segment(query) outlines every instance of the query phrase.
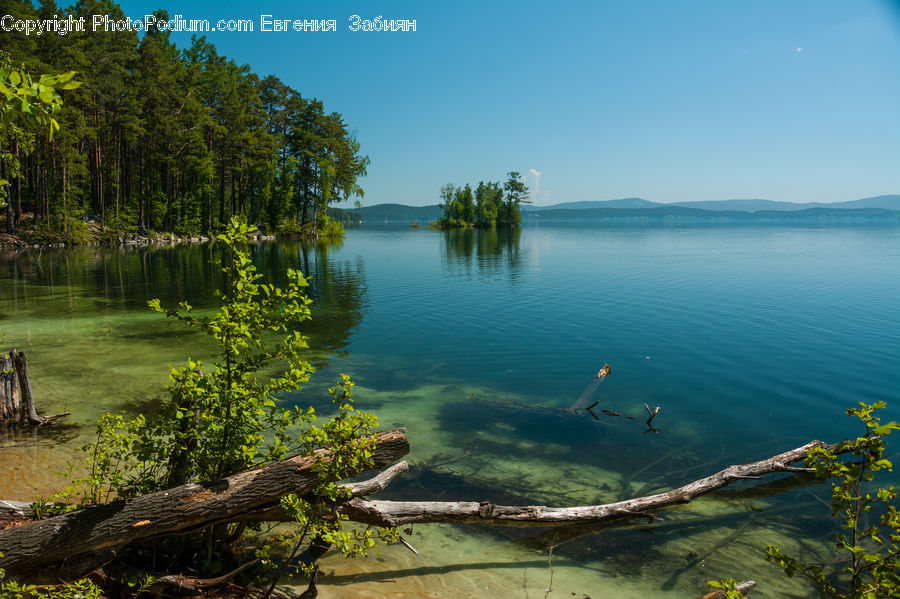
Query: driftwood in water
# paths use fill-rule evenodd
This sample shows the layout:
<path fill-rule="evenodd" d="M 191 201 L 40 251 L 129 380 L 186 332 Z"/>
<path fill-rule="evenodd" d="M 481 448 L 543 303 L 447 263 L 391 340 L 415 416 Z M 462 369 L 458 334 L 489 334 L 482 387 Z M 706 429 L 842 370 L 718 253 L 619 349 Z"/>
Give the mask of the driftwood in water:
<path fill-rule="evenodd" d="M 511 407 L 517 410 L 530 413 L 539 416 L 557 417 L 561 415 L 580 415 L 583 410 L 597 421 L 601 420 L 594 411 L 600 400 L 591 401 L 600 384 L 611 372 L 610 364 L 605 364 L 589 382 L 577 400 L 569 408 L 552 408 L 544 406 L 521 403 L 508 400 L 500 401 L 483 399 L 472 395 L 472 399 L 486 404 L 495 405 L 501 408 L 507 408 Z M 599 413 L 612 417 L 620 417 L 630 420 L 635 420 L 635 417 L 612 410 L 598 408 Z M 656 431 L 649 423 L 652 417 L 648 421 L 649 431 Z"/>
<path fill-rule="evenodd" d="M 611 371 L 610 364 L 605 364 L 587 386 L 578 399 L 569 409 L 569 411 L 576 412 L 581 409 L 585 409 L 589 411 L 598 402 L 590 403 L 592 397 L 599 385 Z"/>
<path fill-rule="evenodd" d="M 722 488 L 735 481 L 755 479 L 769 473 L 810 473 L 812 469 L 791 467 L 790 464 L 803 460 L 810 449 L 820 447 L 837 448 L 816 440 L 803 446 L 766 459 L 748 464 L 731 466 L 719 472 L 670 491 L 608 504 L 565 508 L 542 506 L 505 506 L 482 502 L 375 501 L 360 498 L 379 491 L 407 469 L 404 461 L 371 480 L 351 485 L 354 498 L 340 506 L 340 510 L 352 520 L 362 523 L 380 526 L 395 526 L 417 523 L 453 522 L 511 526 L 550 526 L 560 524 L 595 523 L 612 520 L 642 518 L 653 519 L 656 511 L 667 507 L 689 503 L 695 497 Z M 282 521 L 288 518 L 276 503 L 260 503 L 253 508 L 233 515 L 231 521 Z M 30 505 L 23 502 L 0 501 L 0 521 L 27 518 L 30 514 Z M 0 531 L 0 551 L 3 546 L 3 533 Z"/>
<path fill-rule="evenodd" d="M 482 502 L 425 502 L 379 501 L 354 498 L 342 506 L 341 510 L 352 520 L 368 524 L 383 526 L 430 522 L 453 522 L 513 526 L 547 526 L 561 524 L 599 522 L 611 520 L 641 518 L 654 519 L 658 510 L 671 506 L 689 503 L 696 497 L 724 487 L 735 481 L 760 478 L 764 474 L 784 472 L 792 473 L 813 471 L 806 468 L 797 468 L 789 465 L 805 458 L 809 450 L 819 447 L 837 448 L 816 440 L 803 446 L 763 460 L 743 465 L 734 465 L 712 475 L 667 492 L 601 505 L 562 508 L 542 506 L 505 506 Z"/>
<path fill-rule="evenodd" d="M 764 474 L 781 473 L 813 473 L 814 469 L 793 467 L 789 464 L 803 460 L 811 449 L 821 447 L 836 451 L 838 445 L 828 445 L 820 441 L 813 441 L 802 446 L 766 459 L 747 464 L 730 466 L 712 475 L 692 482 L 671 491 L 602 505 L 572 507 L 524 506 L 497 505 L 487 502 L 445 502 L 368 500 L 360 497 L 369 493 L 354 492 L 355 497 L 340 506 L 339 510 L 352 521 L 375 526 L 400 526 L 416 523 L 462 523 L 498 526 L 544 526 L 595 523 L 626 519 L 645 518 L 652 522 L 658 511 L 668 507 L 690 503 L 696 497 L 722 488 L 736 481 L 760 479 Z M 272 507 L 244 514 L 240 521 L 282 521 L 288 518 L 278 506 Z M 382 487 L 403 471 L 398 471 L 389 476 L 381 475 Z"/>
<path fill-rule="evenodd" d="M 18 526 L 0 532 L 0 566 L 14 573 L 29 570 L 100 549 L 119 546 L 141 539 L 179 533 L 214 524 L 237 522 L 290 520 L 278 504 L 279 497 L 294 492 L 308 492 L 318 481 L 309 470 L 315 458 L 294 458 L 204 485 L 192 484 Z M 658 510 L 691 502 L 694 498 L 742 480 L 753 479 L 772 473 L 810 473 L 811 469 L 790 466 L 806 457 L 809 450 L 819 447 L 838 448 L 815 440 L 795 449 L 749 464 L 735 465 L 670 491 L 602 505 L 561 508 L 544 506 L 506 506 L 483 502 L 417 502 L 368 500 L 361 497 L 381 490 L 392 480 L 406 471 L 405 461 L 395 465 L 371 480 L 350 485 L 353 497 L 337 508 L 352 521 L 375 526 L 398 526 L 412 523 L 447 522 L 513 526 L 547 526 L 610 522 L 639 518 L 654 520 Z M 379 434 L 375 456 L 376 468 L 394 461 L 408 452 L 408 443 L 402 430 Z M 30 510 L 28 503 L 0 501 L 0 513 L 15 518 L 28 517 Z"/>
<path fill-rule="evenodd" d="M 36 426 L 48 424 L 61 417 L 68 415 L 68 413 L 59 414 L 47 417 L 38 416 L 28 374 L 25 354 L 14 349 L 7 354 L 0 354 L 0 422 Z"/>
<path fill-rule="evenodd" d="M 280 497 L 293 493 L 307 493 L 321 482 L 312 469 L 316 461 L 327 458 L 328 450 L 318 450 L 314 456 L 290 458 L 206 484 L 189 484 L 125 500 L 121 500 L 18 526 L 0 531 L 0 567 L 13 575 L 95 551 L 119 546 L 150 537 L 163 536 L 216 524 L 239 520 L 241 515 L 265 505 L 276 504 Z M 408 452 L 409 445 L 403 430 L 378 433 L 373 451 L 374 468 L 382 467 L 396 461 Z"/>

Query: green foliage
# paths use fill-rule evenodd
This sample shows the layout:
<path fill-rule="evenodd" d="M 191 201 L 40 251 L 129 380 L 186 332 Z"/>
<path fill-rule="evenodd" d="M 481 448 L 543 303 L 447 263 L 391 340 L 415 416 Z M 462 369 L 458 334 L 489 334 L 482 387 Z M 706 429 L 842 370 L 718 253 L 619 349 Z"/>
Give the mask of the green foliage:
<path fill-rule="evenodd" d="M 308 341 L 297 328 L 310 318 L 310 299 L 303 293 L 307 283 L 300 271 L 288 270 L 288 284 L 283 289 L 262 282 L 250 258 L 247 240 L 256 230 L 234 218 L 219 238 L 228 251 L 223 270 L 227 277 L 226 290 L 218 292 L 220 306 L 213 314 L 199 315 L 184 301 L 175 309 L 164 309 L 158 299 L 148 302 L 153 309 L 211 336 L 216 345 L 216 360 L 209 365 L 189 358 L 183 367 L 171 367 L 168 399 L 155 419 L 140 415 L 127 421 L 122 415 L 108 414 L 99 419 L 96 440 L 84 447 L 86 474 L 57 496 L 67 498 L 80 494 L 83 503 L 104 503 L 115 498 L 127 498 L 191 482 L 211 481 L 291 455 L 312 455 L 321 448 L 330 448 L 326 455 L 317 457 L 314 469 L 322 484 L 308 496 L 286 498 L 282 505 L 298 520 L 295 529 L 283 539 L 296 545 L 314 538 L 332 543 L 348 556 L 363 555 L 379 538 L 392 539 L 394 532 L 344 531 L 344 520 L 333 508 L 333 503 L 348 494 L 336 481 L 373 465 L 372 433 L 377 418 L 353 408 L 352 383 L 345 374 L 331 391 L 338 415 L 318 426 L 313 408 L 281 408 L 277 403 L 282 394 L 300 389 L 314 368 L 302 356 Z M 209 547 L 195 567 L 215 571 L 222 563 L 211 550 L 223 551 L 229 531 L 216 527 L 185 542 Z"/>
<path fill-rule="evenodd" d="M 315 236 L 322 238 L 335 238 L 342 237 L 344 233 L 344 228 L 342 223 L 336 219 L 326 215 L 326 216 L 320 218 L 320 221 L 316 229 Z"/>
<path fill-rule="evenodd" d="M 475 192 L 477 225 L 484 228 L 492 228 L 496 226 L 502 202 L 503 192 L 499 183 L 493 182 L 480 182 Z"/>
<path fill-rule="evenodd" d="M 3 53 L 0 57 L 0 129 L 7 135 L 16 124 L 16 120 L 31 125 L 36 125 L 46 129 L 51 140 L 55 131 L 59 131 L 59 125 L 54 116 L 62 108 L 62 99 L 57 90 L 69 90 L 78 88 L 82 83 L 74 80 L 75 72 L 71 71 L 58 75 L 41 75 L 37 81 L 20 65 L 15 65 L 7 54 Z"/>
<path fill-rule="evenodd" d="M 283 223 L 278 227 L 278 234 L 280 237 L 303 238 L 335 238 L 342 237 L 344 233 L 344 229 L 342 223 L 338 220 L 329 216 L 320 216 L 318 226 L 314 227 L 311 222 L 303 224 L 294 220 L 290 220 Z"/>
<path fill-rule="evenodd" d="M 281 536 L 280 541 L 294 546 L 292 557 L 300 545 L 310 539 L 333 546 L 346 557 L 365 556 L 377 547 L 378 542 L 394 542 L 400 537 L 395 529 L 348 529 L 344 527 L 348 517 L 333 510 L 323 510 L 323 507 L 350 498 L 350 491 L 336 482 L 359 471 L 371 467 L 374 447 L 372 438 L 366 435 L 377 423 L 375 417 L 369 414 L 357 412 L 353 406 L 352 383 L 347 375 L 341 375 L 337 386 L 329 389 L 339 414 L 321 427 L 311 427 L 304 436 L 308 451 L 326 444 L 331 449 L 326 457 L 317 459 L 314 471 L 322 482 L 309 496 L 288 495 L 281 500 L 281 507 L 296 520 L 291 532 Z M 299 568 L 310 574 L 312 564 L 299 564 Z M 291 560 L 286 560 L 282 575 Z"/>
<path fill-rule="evenodd" d="M 709 588 L 724 590 L 724 599 L 744 599 L 745 595 L 736 589 L 736 581 L 731 578 L 726 578 L 719 581 L 708 581 L 707 584 Z"/>
<path fill-rule="evenodd" d="M 0 582 L 0 599 L 105 599 L 102 590 L 89 580 L 84 579 L 72 583 L 40 586 L 29 584 L 22 584 L 12 581 L 6 581 Z"/>
<path fill-rule="evenodd" d="M 462 187 L 457 187 L 450 182 L 441 188 L 442 208 L 442 216 L 435 222 L 430 225 L 435 228 L 444 229 L 466 228 L 475 226 L 484 228 L 503 227 L 513 227 L 521 224 L 520 203 L 527 203 L 528 189 L 517 172 L 510 172 L 508 181 L 502 186 L 497 182 L 480 182 L 474 193 L 469 183 Z"/>
<path fill-rule="evenodd" d="M 292 437 L 296 428 L 314 419 L 313 409 L 280 409 L 276 402 L 280 394 L 299 389 L 313 368 L 300 354 L 307 348 L 307 339 L 295 328 L 310 318 L 309 300 L 302 291 L 307 282 L 299 271 L 289 270 L 287 287 L 283 289 L 262 283 L 247 250 L 247 238 L 255 229 L 235 219 L 219 237 L 229 251 L 223 270 L 228 278 L 227 290 L 216 292 L 222 306 L 212 315 L 197 315 L 186 301 L 176 309 L 164 309 L 156 299 L 149 302 L 151 308 L 211 336 L 216 342 L 216 362 L 206 369 L 202 361 L 189 359 L 184 367 L 173 367 L 170 374 L 169 399 L 162 407 L 159 417 L 151 421 L 139 416 L 127 422 L 119 415 L 105 415 L 97 424 L 97 441 L 86 447 L 89 476 L 78 481 L 83 486 L 86 502 L 99 503 L 114 497 L 129 497 L 193 481 L 210 481 L 284 456 L 303 445 Z M 279 373 L 263 377 L 275 364 L 281 368 Z"/>
<path fill-rule="evenodd" d="M 7 177 L 20 177 L 21 166 L 17 152 L 13 152 L 7 145 L 8 140 L 21 138 L 23 150 L 30 149 L 28 129 L 45 129 L 51 141 L 54 133 L 60 126 L 54 116 L 62 108 L 62 99 L 57 90 L 66 90 L 75 89 L 82 84 L 74 80 L 75 72 L 71 71 L 60 75 L 41 75 L 36 81 L 22 65 L 15 65 L 9 55 L 0 51 L 0 141 L 3 145 L 0 149 L 0 161 L 3 165 Z M 8 180 L 0 177 L 0 208 L 6 207 Z"/>
<path fill-rule="evenodd" d="M 69 583 L 53 585 L 37 585 L 21 583 L 5 579 L 5 571 L 0 568 L 0 599 L 105 599 L 102 591 L 92 581 L 84 579 Z M 0 557 L 4 556 L 0 552 Z"/>
<path fill-rule="evenodd" d="M 519 206 L 523 203 L 531 203 L 528 199 L 528 188 L 517 171 L 512 171 L 508 173 L 508 178 L 503 187 L 505 194 L 505 202 L 502 208 L 499 219 L 504 226 L 511 227 L 517 226 L 521 224 L 521 215 Z"/>
<path fill-rule="evenodd" d="M 92 234 L 89 225 L 84 219 L 84 211 L 78 208 L 64 208 L 52 217 L 50 229 L 54 230 L 58 232 L 60 241 L 69 244 L 84 244 L 92 241 Z M 37 226 L 39 227 L 43 226 L 43 223 Z"/>
<path fill-rule="evenodd" d="M 56 498 L 67 499 L 78 494 L 83 504 L 96 504 L 105 503 L 117 497 L 131 496 L 128 490 L 136 485 L 135 481 L 144 480 L 153 475 L 149 471 L 153 465 L 145 460 L 134 459 L 142 453 L 143 436 L 148 429 L 148 423 L 144 415 L 140 415 L 130 420 L 126 420 L 123 414 L 107 414 L 101 416 L 96 426 L 96 437 L 94 442 L 85 445 L 81 450 L 86 454 L 85 463 L 88 474 L 73 481 L 74 485 L 55 495 Z"/>
<path fill-rule="evenodd" d="M 271 231 L 284 219 L 297 219 L 303 227 L 318 228 L 328 206 L 364 195 L 360 183 L 370 163 L 343 117 L 272 76 L 259 76 L 248 67 L 222 56 L 205 37 L 196 37 L 181 51 L 166 32 L 150 31 L 140 37 L 134 32 L 95 31 L 90 35 L 29 35 L 12 31 L 0 36 L 0 46 L 29 72 L 77 70 L 82 87 L 66 97 L 65 106 L 42 116 L 43 99 L 55 103 L 55 92 L 75 86 L 69 74 L 32 81 L 37 87 L 11 84 L 26 78 L 17 67 L 5 82 L 18 112 L 24 104 L 57 132 L 51 144 L 45 139 L 31 139 L 29 151 L 40 168 L 27 178 L 10 168 L 2 176 L 10 180 L 18 201 L 11 202 L 17 224 L 23 219 L 22 206 L 34 205 L 36 218 L 57 228 L 65 225 L 53 216 L 76 207 L 107 227 L 173 231 L 179 234 L 214 233 L 234 216 L 268 224 Z M 4 12 L 16 19 L 41 19 L 53 15 L 88 19 L 100 12 L 117 21 L 126 17 L 117 3 L 78 2 L 69 7 L 27 2 L 6 3 Z M 0 151 L 18 160 L 25 148 L 25 136 L 13 141 L 4 135 Z"/>
<path fill-rule="evenodd" d="M 303 237 L 307 235 L 310 229 L 301 225 L 301 224 L 295 221 L 287 221 L 278 226 L 278 235 L 281 237 Z"/>
<path fill-rule="evenodd" d="M 894 504 L 897 495 L 894 487 L 879 488 L 872 494 L 871 484 L 877 471 L 893 469 L 891 462 L 884 457 L 885 438 L 900 427 L 897 422 L 882 423 L 874 412 L 885 407 L 885 403 L 880 401 L 870 405 L 861 402 L 859 408 L 848 409 L 847 414 L 858 418 L 866 425 L 865 435 L 840 443 L 837 451 L 821 448 L 810 450 L 806 464 L 815 469 L 818 476 L 837 479 L 832 483 L 832 508 L 834 517 L 840 514 L 842 532 L 834 536 L 836 545 L 848 558 L 849 564 L 843 571 L 845 575 L 838 580 L 831 580 L 822 566 L 805 564 L 787 554 L 776 545 L 769 545 L 765 560 L 779 564 L 789 577 L 799 574 L 810 580 L 819 590 L 822 598 L 859 599 L 874 597 L 884 598 L 900 596 L 900 574 L 897 570 L 897 558 L 900 551 L 900 517 Z M 838 457 L 840 452 L 851 448 L 852 461 L 843 461 Z M 876 518 L 878 523 L 866 524 Z"/>

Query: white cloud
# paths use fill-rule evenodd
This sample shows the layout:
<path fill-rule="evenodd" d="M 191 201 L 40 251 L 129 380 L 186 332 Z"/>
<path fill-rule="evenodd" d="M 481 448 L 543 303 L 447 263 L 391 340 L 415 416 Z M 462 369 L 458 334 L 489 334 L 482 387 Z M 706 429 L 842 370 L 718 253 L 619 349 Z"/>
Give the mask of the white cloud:
<path fill-rule="evenodd" d="M 796 52 L 803 52 L 803 48 L 801 47 L 797 47 L 796 50 Z"/>
<path fill-rule="evenodd" d="M 530 168 L 526 174 L 522 179 L 525 183 L 529 185 L 531 200 L 536 204 L 548 204 L 551 200 L 551 195 L 549 190 L 545 190 L 541 188 L 541 182 L 542 172 L 536 169 Z"/>

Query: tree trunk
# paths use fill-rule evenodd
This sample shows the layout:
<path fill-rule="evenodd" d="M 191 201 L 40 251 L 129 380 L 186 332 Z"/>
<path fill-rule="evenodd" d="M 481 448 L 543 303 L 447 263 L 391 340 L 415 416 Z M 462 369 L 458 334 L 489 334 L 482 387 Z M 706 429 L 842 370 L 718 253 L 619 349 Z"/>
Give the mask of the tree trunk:
<path fill-rule="evenodd" d="M 27 366 L 24 352 L 16 353 L 15 350 L 9 353 L 14 363 L 21 394 L 21 399 L 19 419 L 20 422 L 27 422 L 31 424 L 43 424 L 42 419 L 37 415 L 30 383 L 27 371 Z"/>
<path fill-rule="evenodd" d="M 265 505 L 276 504 L 281 497 L 293 493 L 306 494 L 322 482 L 312 469 L 318 461 L 328 457 L 328 450 L 318 450 L 314 456 L 289 458 L 257 469 L 205 484 L 190 484 L 125 500 L 121 500 L 26 524 L 0 531 L 0 566 L 12 576 L 95 551 L 119 546 L 142 539 L 170 534 L 238 520 L 240 515 Z M 376 435 L 376 446 L 373 451 L 374 469 L 398 460 L 409 451 L 409 445 L 403 430 L 396 430 Z"/>
<path fill-rule="evenodd" d="M 225 215 L 225 160 L 223 156 L 221 159 L 219 173 L 219 185 L 218 189 L 219 201 L 219 212 L 218 219 L 219 217 L 218 225 L 227 222 Z"/>
<path fill-rule="evenodd" d="M 5 182 L 3 192 L 6 199 L 6 230 L 7 234 L 12 235 L 15 233 L 13 212 L 13 200 L 11 196 L 11 186 Z M 6 163 L 7 162 L 0 159 L 0 179 L 7 179 L 10 177 Z"/>
<path fill-rule="evenodd" d="M 15 211 L 14 224 L 13 228 L 17 229 L 22 219 L 22 205 L 21 201 L 22 193 L 22 169 L 20 165 L 19 172 L 15 179 Z M 18 139 L 14 139 L 14 146 L 15 160 L 20 161 L 19 146 Z"/>
<path fill-rule="evenodd" d="M 9 354 L 11 355 L 0 354 L 0 421 L 9 422 L 18 422 L 20 398 L 13 357 L 14 351 Z"/>
<path fill-rule="evenodd" d="M 33 395 L 28 374 L 25 353 L 12 350 L 6 355 L 0 354 L 0 421 L 25 425 L 38 426 L 49 423 L 69 413 L 59 414 L 47 417 L 42 417 L 37 414 Z"/>

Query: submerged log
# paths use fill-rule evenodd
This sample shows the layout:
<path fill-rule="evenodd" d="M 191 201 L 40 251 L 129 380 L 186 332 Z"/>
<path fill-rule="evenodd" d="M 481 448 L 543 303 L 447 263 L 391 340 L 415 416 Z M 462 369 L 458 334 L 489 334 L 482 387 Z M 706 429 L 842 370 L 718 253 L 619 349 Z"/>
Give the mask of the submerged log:
<path fill-rule="evenodd" d="M 486 502 L 425 502 L 379 501 L 354 498 L 340 508 L 352 520 L 372 525 L 391 526 L 430 522 L 453 522 L 511 526 L 545 526 L 576 523 L 590 523 L 621 519 L 648 518 L 651 522 L 656 516 L 655 512 L 663 508 L 689 503 L 696 497 L 724 487 L 736 481 L 758 478 L 765 474 L 778 473 L 809 473 L 812 469 L 789 466 L 805 458 L 809 450 L 819 447 L 837 448 L 818 441 L 813 441 L 800 447 L 760 461 L 742 465 L 734 465 L 712 475 L 692 482 L 670 491 L 603 505 L 571 507 L 566 508 L 542 506 L 510 506 L 496 505 Z"/>
<path fill-rule="evenodd" d="M 329 450 L 322 449 L 311 456 L 290 458 L 206 484 L 187 484 L 167 490 L 91 507 L 0 531 L 0 567 L 14 575 L 98 550 L 120 546 L 142 539 L 188 531 L 215 524 L 237 521 L 242 514 L 268 504 L 275 504 L 283 496 L 293 493 L 306 493 L 322 482 L 312 469 L 318 460 L 327 459 Z M 408 452 L 409 446 L 403 429 L 377 434 L 373 451 L 374 468 L 382 467 L 396 461 Z"/>
<path fill-rule="evenodd" d="M 296 457 L 204 485 L 190 484 L 124 501 L 118 501 L 0 531 L 0 567 L 14 573 L 31 570 L 72 557 L 142 539 L 180 533 L 214 524 L 259 521 L 289 521 L 290 517 L 281 509 L 278 499 L 286 494 L 309 492 L 319 481 L 309 470 L 316 459 Z M 351 521 L 377 526 L 399 526 L 414 523 L 467 523 L 510 526 L 550 526 L 623 521 L 638 518 L 653 520 L 660 509 L 689 503 L 695 498 L 741 480 L 756 479 L 771 473 L 810 473 L 813 469 L 790 466 L 806 457 L 810 449 L 822 447 L 841 452 L 853 451 L 853 446 L 828 445 L 820 441 L 813 441 L 800 447 L 753 463 L 734 465 L 670 491 L 602 505 L 573 507 L 507 506 L 483 502 L 420 502 L 367 500 L 360 496 L 378 492 L 408 468 L 403 461 L 370 480 L 349 485 L 353 497 L 336 508 Z M 402 430 L 378 434 L 374 467 L 386 466 L 408 452 L 409 446 Z M 0 501 L 0 515 L 22 519 L 32 512 L 29 503 Z"/>
<path fill-rule="evenodd" d="M 0 422 L 11 423 L 32 426 L 39 426 L 47 424 L 69 414 L 65 413 L 44 417 L 38 415 L 36 409 L 27 368 L 25 353 L 14 349 L 6 355 L 0 355 Z"/>
<path fill-rule="evenodd" d="M 598 402 L 590 403 L 592 397 L 603 380 L 609 375 L 611 368 L 609 364 L 605 364 L 598 372 L 594 378 L 589 382 L 585 389 L 579 397 L 567 411 L 576 412 L 581 409 L 589 410 L 588 406 L 593 407 Z"/>

